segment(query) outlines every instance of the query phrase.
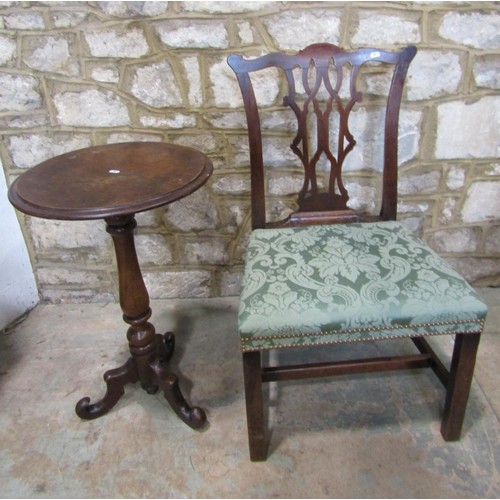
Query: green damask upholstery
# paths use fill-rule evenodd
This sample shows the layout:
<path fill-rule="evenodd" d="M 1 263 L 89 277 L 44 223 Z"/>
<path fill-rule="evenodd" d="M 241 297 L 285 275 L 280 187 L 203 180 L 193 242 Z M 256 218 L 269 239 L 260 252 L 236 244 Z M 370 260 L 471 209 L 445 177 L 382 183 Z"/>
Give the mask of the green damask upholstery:
<path fill-rule="evenodd" d="M 242 353 L 250 458 L 254 461 L 266 460 L 269 445 L 263 384 L 269 382 L 370 372 L 431 368 L 447 390 L 440 432 L 447 442 L 460 439 L 480 339 L 487 308 L 463 278 L 451 269 L 449 265 L 396 220 L 397 210 L 399 115 L 407 70 L 416 53 L 416 47 L 409 46 L 393 52 L 369 47 L 348 51 L 331 44 L 320 43 L 311 45 L 296 53 L 274 52 L 250 59 L 232 53 L 227 62 L 234 71 L 242 94 L 248 128 L 251 187 L 251 233 L 247 250 L 239 313 L 239 331 Z M 258 110 L 269 112 L 279 108 L 281 101 L 296 119 L 283 159 L 294 153 L 304 168 L 303 184 L 295 199 L 297 210 L 285 220 L 270 225 L 269 195 L 275 162 L 269 157 L 265 141 L 276 133 L 261 127 Z M 369 351 L 358 357 L 355 350 L 340 350 L 337 359 L 324 360 L 331 350 L 315 349 L 289 363 L 281 356 L 261 356 L 264 350 L 388 339 L 410 337 L 416 352 L 375 357 Z M 348 190 L 342 179 L 346 158 L 355 147 L 361 152 L 358 158 L 350 157 L 361 171 L 382 169 L 379 214 L 359 213 L 350 206 Z M 351 110 L 383 110 L 382 92 L 369 90 L 368 82 L 379 75 L 391 83 L 387 89 L 383 122 L 371 130 L 377 119 L 365 121 L 366 129 L 355 136 Z M 270 68 L 274 71 L 280 91 L 273 103 L 259 101 L 260 92 L 255 92 L 252 82 L 271 75 Z M 454 337 L 451 363 L 444 362 L 423 336 L 450 334 Z M 365 157 L 359 147 L 371 147 L 371 141 L 384 151 L 380 159 Z"/>
<path fill-rule="evenodd" d="M 248 351 L 390 338 L 463 333 L 481 333 L 487 310 L 486 306 L 466 281 L 441 258 L 400 223 L 393 221 L 371 223 L 360 223 L 254 230 L 251 234 L 247 252 L 239 314 L 239 329 L 242 351 Z"/>

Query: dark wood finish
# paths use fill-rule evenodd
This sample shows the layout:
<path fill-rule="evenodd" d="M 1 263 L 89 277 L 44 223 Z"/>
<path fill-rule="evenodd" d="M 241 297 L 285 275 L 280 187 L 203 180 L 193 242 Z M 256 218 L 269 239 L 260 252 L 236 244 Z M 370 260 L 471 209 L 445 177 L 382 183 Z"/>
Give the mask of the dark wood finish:
<path fill-rule="evenodd" d="M 450 376 L 449 370 L 445 367 L 441 360 L 431 347 L 427 341 L 424 337 L 416 337 L 412 338 L 413 342 L 422 354 L 426 354 L 430 356 L 432 360 L 431 367 L 436 375 L 444 386 L 445 388 L 448 387 L 449 380 Z"/>
<path fill-rule="evenodd" d="M 460 334 L 456 336 L 450 372 L 450 378 L 447 389 L 447 394 L 441 428 L 441 434 L 446 441 L 452 441 L 460 439 L 463 422 L 475 365 L 476 356 L 480 338 L 480 334 L 472 335 L 470 334 L 466 335 Z"/>
<path fill-rule="evenodd" d="M 396 357 L 385 357 L 344 361 L 319 363 L 312 363 L 304 365 L 298 365 L 267 367 L 262 368 L 262 378 L 263 382 L 267 382 L 283 380 L 298 379 L 339 375 L 410 369 L 429 367 L 433 363 L 432 358 L 430 354 L 416 354 Z"/>
<path fill-rule="evenodd" d="M 9 191 L 9 199 L 14 206 L 26 214 L 49 219 L 76 220 L 102 219 L 122 215 L 129 215 L 159 207 L 184 197 L 197 189 L 207 181 L 212 171 L 212 164 L 206 156 L 191 148 L 162 143 L 146 142 L 134 142 L 92 147 L 64 154 L 46 161 L 24 173 L 14 182 Z"/>
<path fill-rule="evenodd" d="M 397 211 L 398 127 L 400 105 L 407 68 L 417 52 L 411 45 L 395 53 L 372 48 L 361 49 L 349 52 L 330 44 L 315 44 L 295 54 L 276 53 L 250 60 L 234 54 L 228 56 L 228 63 L 234 71 L 239 82 L 246 113 L 250 154 L 252 229 L 261 228 L 359 222 L 371 222 L 379 220 L 396 220 Z M 254 460 L 265 460 L 267 453 L 266 431 L 262 384 L 266 382 L 357 373 L 430 367 L 447 389 L 446 403 L 442 424 L 442 434 L 445 440 L 459 439 L 472 376 L 479 335 L 456 335 L 455 346 L 451 370 L 447 369 L 426 340 L 420 337 L 411 339 L 420 353 L 400 356 L 283 366 L 261 366 L 261 352 L 243 352 L 243 358 L 250 457 Z M 380 139 L 384 145 L 381 210 L 378 215 L 359 213 L 347 207 L 349 196 L 342 180 L 342 168 L 346 158 L 357 144 L 349 128 L 349 120 L 352 109 L 364 98 L 357 84 L 363 66 L 371 61 L 392 67 L 392 80 L 386 101 L 384 131 Z M 269 68 L 278 68 L 283 79 L 284 96 L 283 105 L 292 109 L 297 121 L 297 132 L 289 147 L 300 160 L 304 170 L 304 184 L 297 197 L 298 210 L 285 220 L 270 223 L 266 218 L 265 165 L 258 105 L 252 85 L 251 74 Z M 319 190 L 316 168 L 321 156 L 327 157 L 330 169 L 328 187 L 323 193 Z M 350 77 L 349 95 L 341 99 L 340 92 L 346 70 Z M 312 115 L 316 126 L 316 147 L 310 139 L 308 115 Z M 305 95 L 297 96 L 296 78 L 302 79 Z M 338 121 L 338 133 L 334 139 L 330 126 L 335 115 Z M 327 90 L 319 97 L 320 87 Z"/>
<path fill-rule="evenodd" d="M 304 184 L 298 196 L 299 209 L 290 219 L 290 225 L 299 225 L 302 218 L 310 218 L 310 212 L 314 212 L 316 220 L 327 217 L 327 223 L 345 222 L 346 213 L 350 212 L 352 217 L 363 217 L 347 207 L 349 197 L 342 180 L 342 169 L 344 161 L 357 143 L 349 129 L 350 114 L 356 103 L 360 103 L 363 97 L 357 86 L 357 78 L 362 65 L 371 62 L 394 65 L 394 73 L 387 100 L 384 139 L 384 184 L 382 206 L 378 220 L 395 220 L 397 208 L 397 143 L 400 101 L 407 69 L 417 50 L 412 45 L 394 53 L 368 48 L 347 52 L 331 44 L 316 44 L 308 47 L 296 54 L 274 53 L 252 60 L 246 60 L 235 54 L 228 56 L 228 63 L 236 74 L 242 93 L 247 119 L 250 153 L 252 201 L 252 225 L 253 229 L 266 227 L 264 160 L 258 106 L 251 82 L 251 73 L 270 67 L 280 68 L 285 74 L 287 91 L 282 104 L 291 108 L 297 119 L 297 132 L 290 147 L 300 160 L 304 169 Z M 322 155 L 327 157 L 330 167 L 330 175 L 327 192 L 320 192 L 317 182 L 316 165 Z M 293 68 L 299 68 L 306 95 L 303 106 L 297 101 Z M 330 149 L 330 124 L 334 113 L 338 116 L 339 127 L 336 153 Z M 350 73 L 350 96 L 346 103 L 339 95 L 344 76 L 343 71 L 348 65 Z M 313 113 L 317 127 L 317 146 L 314 152 L 310 143 L 307 116 Z M 320 102 L 318 92 L 322 86 L 328 94 L 327 102 Z M 331 83 L 331 71 L 336 75 L 336 84 Z M 308 83 L 312 72 L 313 84 Z M 334 218 L 338 212 L 339 220 Z"/>
<path fill-rule="evenodd" d="M 149 297 L 138 262 L 134 240 L 135 212 L 158 207 L 188 195 L 206 182 L 212 171 L 212 164 L 204 155 L 192 149 L 160 143 L 124 143 L 75 151 L 49 160 L 30 170 L 15 181 L 9 190 L 9 200 L 20 210 L 30 215 L 47 218 L 74 220 L 105 218 L 107 231 L 113 239 L 118 269 L 119 295 L 124 321 L 129 325 L 127 336 L 131 358 L 120 368 L 107 371 L 104 376 L 107 389 L 103 398 L 95 403 L 90 404 L 90 398 L 83 398 L 76 404 L 76 413 L 83 419 L 94 419 L 107 413 L 121 398 L 126 384 L 139 382 L 147 392 L 153 394 L 160 388 L 177 415 L 189 426 L 196 429 L 202 427 L 206 421 L 205 413 L 199 407 L 190 407 L 181 392 L 177 376 L 169 371 L 166 364 L 172 355 L 176 339 L 171 331 L 163 335 L 156 334 L 154 326 L 148 321 L 152 312 L 149 306 Z"/>
<path fill-rule="evenodd" d="M 323 211 L 309 212 L 296 212 L 292 214 L 284 221 L 272 222 L 268 222 L 265 227 L 269 228 L 288 227 L 311 225 L 322 225 L 339 223 L 362 222 L 373 222 L 377 220 L 380 220 L 378 216 L 372 216 L 364 214 L 359 214 L 351 210 L 339 210 L 332 212 Z"/>
<path fill-rule="evenodd" d="M 262 379 L 261 352 L 249 352 L 243 354 L 243 364 L 248 433 L 250 457 L 252 461 L 264 461 L 267 457 L 268 441 L 266 431 Z"/>

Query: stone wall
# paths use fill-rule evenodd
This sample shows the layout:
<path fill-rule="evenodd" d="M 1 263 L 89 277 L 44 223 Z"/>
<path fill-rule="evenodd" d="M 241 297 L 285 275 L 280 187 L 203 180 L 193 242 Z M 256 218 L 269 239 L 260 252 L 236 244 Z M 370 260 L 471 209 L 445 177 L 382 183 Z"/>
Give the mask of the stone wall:
<path fill-rule="evenodd" d="M 210 155 L 215 167 L 213 176 L 205 188 L 171 206 L 138 215 L 137 251 L 152 298 L 183 297 L 207 297 L 237 294 L 249 217 L 248 160 L 243 111 L 235 79 L 224 60 L 233 51 L 252 56 L 279 49 L 294 50 L 315 42 L 328 42 L 351 48 L 368 45 L 389 48 L 415 43 L 420 50 L 411 66 L 404 100 L 401 130 L 400 218 L 475 284 L 499 285 L 500 281 L 500 170 L 499 152 L 500 98 L 500 16 L 495 2 L 185 2 L 0 2 L 0 110 L 1 158 L 9 183 L 23 171 L 52 156 L 86 146 L 134 140 L 164 141 L 196 147 Z M 61 222 L 21 217 L 42 297 L 46 301 L 107 301 L 116 299 L 116 277 L 111 242 L 101 222 Z M 291 182 L 278 177 L 269 189 L 278 198 L 288 192 Z M 354 192 L 365 193 L 355 174 L 350 180 Z"/>

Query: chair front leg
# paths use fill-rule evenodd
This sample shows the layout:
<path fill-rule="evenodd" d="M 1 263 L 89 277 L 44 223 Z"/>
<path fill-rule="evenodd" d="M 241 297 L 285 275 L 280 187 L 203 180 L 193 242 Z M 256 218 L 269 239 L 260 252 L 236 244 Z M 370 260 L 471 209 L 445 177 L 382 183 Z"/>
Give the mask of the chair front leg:
<path fill-rule="evenodd" d="M 247 352 L 243 354 L 243 363 L 246 407 L 248 435 L 249 443 L 250 459 L 253 461 L 266 461 L 268 445 L 266 433 L 262 380 L 261 352 Z"/>
<path fill-rule="evenodd" d="M 445 441 L 454 441 L 460 439 L 461 432 L 471 385 L 472 381 L 477 351 L 480 338 L 480 334 L 457 334 L 456 336 L 450 372 L 450 379 L 448 385 L 445 405 L 441 428 L 441 433 Z"/>

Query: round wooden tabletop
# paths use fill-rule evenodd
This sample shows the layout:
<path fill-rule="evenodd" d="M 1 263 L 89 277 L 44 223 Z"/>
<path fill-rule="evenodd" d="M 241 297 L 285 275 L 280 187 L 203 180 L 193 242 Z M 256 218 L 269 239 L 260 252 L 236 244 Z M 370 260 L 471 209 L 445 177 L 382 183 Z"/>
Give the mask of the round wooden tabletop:
<path fill-rule="evenodd" d="M 78 150 L 55 157 L 32 168 L 20 176 L 9 188 L 9 199 L 14 206 L 24 213 L 42 218 L 68 220 L 82 220 L 104 218 L 135 213 L 158 207 L 179 199 L 193 192 L 205 183 L 212 173 L 212 163 L 204 154 L 191 148 L 158 142 L 131 142 L 92 147 Z"/>

